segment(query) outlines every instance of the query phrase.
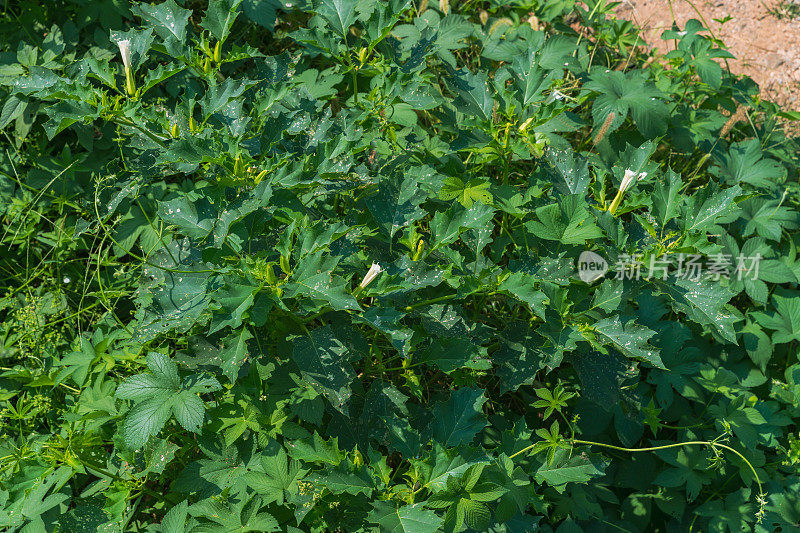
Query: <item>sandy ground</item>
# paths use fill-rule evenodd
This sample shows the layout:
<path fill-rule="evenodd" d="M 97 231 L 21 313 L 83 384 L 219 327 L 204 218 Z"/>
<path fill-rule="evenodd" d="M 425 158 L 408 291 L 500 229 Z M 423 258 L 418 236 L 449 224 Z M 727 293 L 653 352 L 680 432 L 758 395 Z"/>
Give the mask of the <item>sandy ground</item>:
<path fill-rule="evenodd" d="M 666 53 L 668 43 L 660 39 L 661 33 L 672 26 L 674 20 L 682 28 L 689 19 L 695 18 L 702 21 L 699 12 L 716 37 L 722 40 L 736 59 L 728 61 L 732 72 L 751 76 L 761 87 L 763 97 L 792 110 L 800 110 L 800 0 L 694 0 L 690 3 L 686 0 L 623 0 L 616 10 L 618 17 L 632 20 L 643 29 L 643 36 L 648 44 Z M 732 17 L 726 22 L 720 22 L 728 16 Z"/>

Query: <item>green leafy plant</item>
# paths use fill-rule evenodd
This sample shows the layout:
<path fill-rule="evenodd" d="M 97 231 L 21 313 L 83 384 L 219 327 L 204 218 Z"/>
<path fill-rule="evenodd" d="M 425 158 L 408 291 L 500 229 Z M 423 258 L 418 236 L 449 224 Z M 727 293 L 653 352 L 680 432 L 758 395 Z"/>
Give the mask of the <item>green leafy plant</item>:
<path fill-rule="evenodd" d="M 662 57 L 645 48 L 633 23 L 617 20 L 606 0 L 439 2 L 328 0 L 167 0 L 163 2 L 15 2 L 3 7 L 4 42 L 0 43 L 0 126 L 5 140 L 0 162 L 0 272 L 4 289 L 0 307 L 0 528 L 8 531 L 275 532 L 792 531 L 800 524 L 798 418 L 800 414 L 800 240 L 798 143 L 781 128 L 797 114 L 760 99 L 755 83 L 727 71 L 728 50 L 696 20 L 663 32 L 671 51 Z"/>

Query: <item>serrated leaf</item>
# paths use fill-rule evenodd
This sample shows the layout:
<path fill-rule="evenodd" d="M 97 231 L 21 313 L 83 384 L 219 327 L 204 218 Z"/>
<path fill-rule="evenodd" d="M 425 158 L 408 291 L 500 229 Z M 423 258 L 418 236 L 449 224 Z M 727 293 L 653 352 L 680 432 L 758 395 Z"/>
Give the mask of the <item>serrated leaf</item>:
<path fill-rule="evenodd" d="M 334 31 L 345 39 L 350 27 L 356 20 L 356 14 L 355 10 L 357 3 L 355 0 L 321 0 L 317 8 L 317 13 L 326 20 Z"/>
<path fill-rule="evenodd" d="M 628 357 L 643 360 L 658 368 L 665 368 L 659 354 L 659 350 L 648 343 L 649 339 L 654 336 L 655 332 L 646 327 L 630 321 L 623 325 L 617 315 L 597 321 L 592 328 L 603 337 L 607 342 L 611 342 L 618 350 Z"/>
<path fill-rule="evenodd" d="M 433 438 L 445 446 L 450 447 L 462 445 L 470 442 L 475 436 L 488 422 L 482 411 L 482 407 L 486 400 L 482 390 L 465 387 L 452 392 L 448 400 L 436 404 L 432 411 L 433 419 L 430 424 L 430 430 Z"/>
<path fill-rule="evenodd" d="M 370 522 L 380 525 L 380 533 L 435 533 L 442 524 L 442 519 L 434 512 L 424 508 L 424 504 L 420 503 L 402 506 L 397 506 L 388 502 L 374 501 L 368 517 Z"/>
<path fill-rule="evenodd" d="M 352 392 L 350 384 L 356 374 L 348 362 L 348 350 L 345 344 L 335 336 L 329 325 L 312 331 L 309 337 L 300 337 L 295 341 L 292 354 L 305 380 L 319 393 L 326 397 L 337 410 L 344 410 Z"/>
<path fill-rule="evenodd" d="M 602 464 L 599 469 L 589 458 L 583 455 L 575 455 L 571 456 L 570 451 L 560 449 L 556 451 L 553 463 L 549 465 L 546 463 L 539 467 L 535 474 L 535 479 L 540 483 L 545 482 L 552 486 L 558 490 L 563 491 L 565 486 L 569 483 L 587 483 L 593 478 L 603 475 Z"/>
<path fill-rule="evenodd" d="M 243 0 L 210 0 L 207 10 L 200 24 L 200 26 L 209 31 L 218 41 L 225 42 L 230 32 L 232 26 L 239 13 L 238 8 Z"/>

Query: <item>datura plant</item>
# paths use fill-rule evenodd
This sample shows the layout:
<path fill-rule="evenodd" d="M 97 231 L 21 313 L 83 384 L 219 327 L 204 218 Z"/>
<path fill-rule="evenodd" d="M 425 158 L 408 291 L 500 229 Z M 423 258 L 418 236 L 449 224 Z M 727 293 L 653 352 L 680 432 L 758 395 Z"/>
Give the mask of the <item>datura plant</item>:
<path fill-rule="evenodd" d="M 3 6 L 0 46 L 0 215 L 0 277 L 0 529 L 12 532 L 341 532 L 346 533 L 796 531 L 800 528 L 800 231 L 797 141 L 786 132 L 799 115 L 761 99 L 756 84 L 727 70 L 728 50 L 695 19 L 662 32 L 670 52 L 655 56 L 630 22 L 617 20 L 606 0 L 387 0 L 168 0 L 157 3 L 22 0 Z"/>

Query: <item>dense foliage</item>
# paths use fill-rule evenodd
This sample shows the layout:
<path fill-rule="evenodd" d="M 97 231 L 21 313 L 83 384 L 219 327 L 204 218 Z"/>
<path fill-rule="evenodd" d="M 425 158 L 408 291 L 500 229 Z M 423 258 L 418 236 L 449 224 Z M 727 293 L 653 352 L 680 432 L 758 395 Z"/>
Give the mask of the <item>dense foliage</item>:
<path fill-rule="evenodd" d="M 800 522 L 800 361 L 798 146 L 778 125 L 799 117 L 760 100 L 756 84 L 725 69 L 728 51 L 695 20 L 663 33 L 672 51 L 654 60 L 631 23 L 614 19 L 606 0 L 375 1 L 358 0 L 191 0 L 128 4 L 125 0 L 30 2 L 5 3 L 0 52 L 1 201 L 0 528 L 7 531 L 158 531 L 167 532 L 300 531 L 383 532 L 796 531 Z M 600 280 L 576 268 L 585 253 L 610 268 Z M 686 276 L 688 257 L 702 272 Z"/>

